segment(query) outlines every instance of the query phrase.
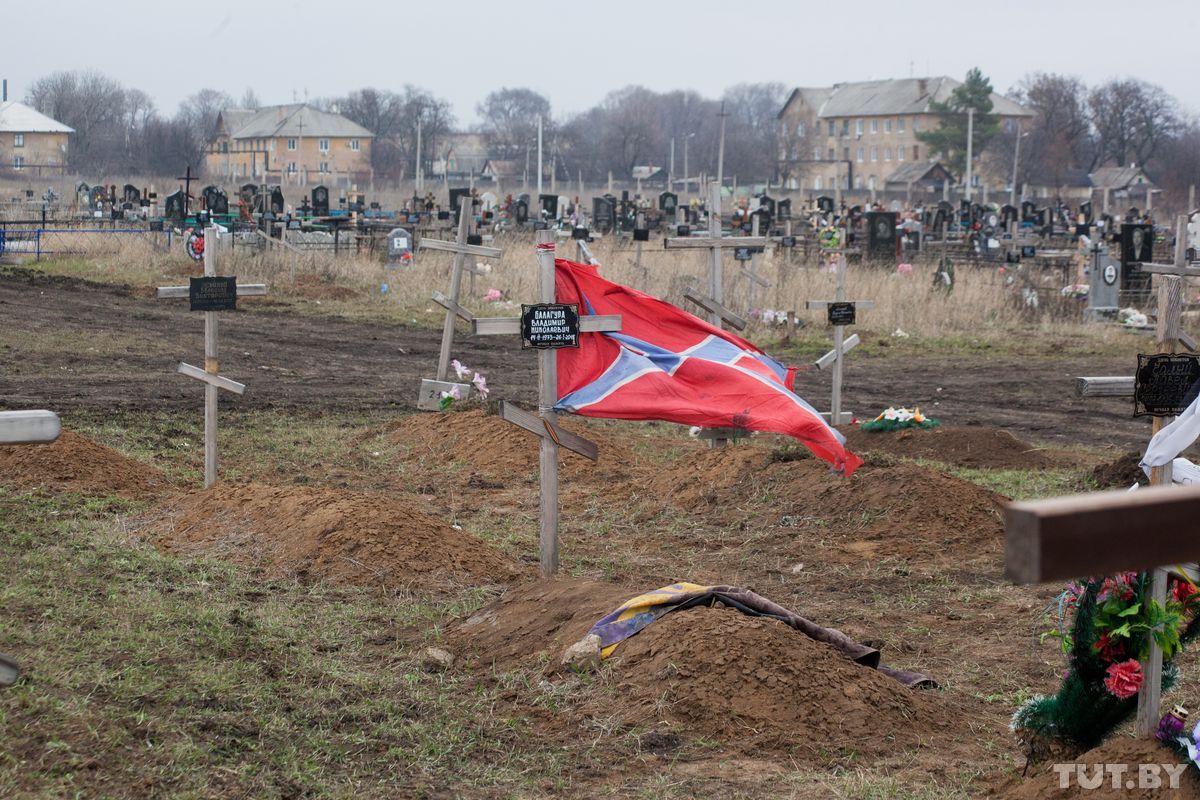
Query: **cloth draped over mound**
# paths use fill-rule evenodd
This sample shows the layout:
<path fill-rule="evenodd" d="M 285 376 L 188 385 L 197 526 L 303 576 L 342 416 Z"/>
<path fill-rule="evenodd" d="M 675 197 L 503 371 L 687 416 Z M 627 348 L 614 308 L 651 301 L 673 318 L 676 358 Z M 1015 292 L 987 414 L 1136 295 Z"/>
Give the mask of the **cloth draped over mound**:
<path fill-rule="evenodd" d="M 751 616 L 761 616 L 776 619 L 814 640 L 829 645 L 846 657 L 866 667 L 875 669 L 907 686 L 937 688 L 937 683 L 927 676 L 914 672 L 893 669 L 881 664 L 879 651 L 851 639 L 839 630 L 823 627 L 747 589 L 726 585 L 706 586 L 685 582 L 681 582 L 633 597 L 597 622 L 588 633 L 599 636 L 602 658 L 611 655 L 619 643 L 634 635 L 655 621 L 672 612 L 721 604 Z"/>

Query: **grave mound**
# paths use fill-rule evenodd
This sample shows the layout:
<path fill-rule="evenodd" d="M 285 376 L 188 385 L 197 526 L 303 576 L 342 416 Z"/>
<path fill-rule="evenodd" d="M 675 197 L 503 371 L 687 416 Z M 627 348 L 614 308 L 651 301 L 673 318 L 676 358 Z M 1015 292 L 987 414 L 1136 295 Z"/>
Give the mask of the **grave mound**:
<path fill-rule="evenodd" d="M 85 436 L 64 429 L 55 442 L 47 444 L 0 447 L 0 482 L 26 489 L 39 487 L 54 491 L 96 496 L 113 495 L 128 499 L 149 499 L 170 489 L 169 481 L 157 468 L 128 457 Z"/>
<path fill-rule="evenodd" d="M 404 448 L 402 458 L 409 463 L 418 462 L 442 468 L 461 462 L 466 468 L 464 478 L 483 478 L 502 485 L 508 482 L 536 480 L 538 465 L 538 437 L 496 416 L 479 409 L 457 412 L 412 414 L 397 422 L 391 429 L 390 438 Z M 591 425 L 560 415 L 560 425 L 596 443 L 599 447 L 599 460 L 595 463 L 560 447 L 560 474 L 571 483 L 601 483 L 627 478 L 637 459 L 633 452 L 598 425 Z"/>
<path fill-rule="evenodd" d="M 948 712 L 940 694 L 907 687 L 881 673 L 855 663 L 780 622 L 717 607 L 672 612 L 619 645 L 606 664 L 612 669 L 608 692 L 591 694 L 582 701 L 582 713 L 604 719 L 619 717 L 624 725 L 647 727 L 684 739 L 709 738 L 733 749 L 771 748 L 818 760 L 852 752 L 865 756 L 891 757 L 945 735 Z M 490 668 L 493 662 L 501 669 L 544 665 L 545 673 L 553 672 L 564 649 L 582 637 L 595 622 L 638 590 L 590 581 L 541 581 L 512 589 L 449 633 L 448 642 L 461 654 L 471 653 Z"/>
<path fill-rule="evenodd" d="M 141 521 L 142 532 L 162 551 L 185 557 L 210 556 L 252 568 L 266 577 L 390 586 L 418 581 L 456 580 L 477 583 L 501 583 L 515 579 L 524 571 L 516 562 L 476 538 L 395 499 L 383 495 L 317 487 L 277 487 L 252 483 L 219 485 L 173 498 Z"/>
<path fill-rule="evenodd" d="M 926 459 L 956 466 L 989 469 L 1034 469 L 1054 466 L 1055 462 L 1045 450 L 1025 442 L 1004 429 L 976 426 L 944 426 L 928 429 L 903 429 L 894 431 L 873 433 L 862 430 L 855 425 L 845 430 L 848 447 L 855 453 L 882 452 L 907 458 Z"/>
<path fill-rule="evenodd" d="M 1200 772 L 1189 763 L 1179 780 L 1177 789 L 1168 788 L 1168 772 L 1160 769 L 1158 775 L 1162 782 L 1161 788 L 1138 787 L 1138 772 L 1140 764 L 1175 765 L 1185 763 L 1186 757 L 1154 740 L 1117 736 L 1073 760 L 1078 764 L 1086 765 L 1086 776 L 1090 778 L 1107 765 L 1126 765 L 1128 769 L 1120 778 L 1121 788 L 1112 789 L 1112 773 L 1105 773 L 1101 786 L 1084 789 L 1077 782 L 1077 774 L 1071 771 L 1069 787 L 1063 788 L 1051 762 L 1029 767 L 1029 778 L 1012 780 L 987 795 L 1008 800 L 1074 800 L 1081 797 L 1096 798 L 1123 798 L 1129 800 L 1149 800 L 1162 797 L 1178 798 L 1182 800 L 1200 800 Z M 1063 759 L 1062 763 L 1070 763 L 1072 759 Z"/>
<path fill-rule="evenodd" d="M 698 452 L 682 459 L 649 481 L 651 493 L 689 511 L 719 516 L 726 512 L 744 518 L 745 509 L 756 505 L 769 511 L 771 523 L 800 531 L 811 528 L 840 537 L 842 548 L 858 557 L 889 556 L 937 561 L 994 552 L 1000 548 L 1004 536 L 1001 509 L 1005 498 L 971 482 L 913 463 L 868 463 L 848 479 L 831 474 L 827 464 L 816 459 L 798 445 L 774 450 L 751 445 Z M 798 536 L 798 546 L 804 545 L 803 536 Z"/>
<path fill-rule="evenodd" d="M 1138 482 L 1147 484 L 1148 480 L 1145 474 L 1139 466 L 1142 456 L 1139 452 L 1131 452 L 1123 455 L 1109 462 L 1096 466 L 1092 473 L 1095 481 L 1100 488 L 1113 488 L 1126 489 Z"/>

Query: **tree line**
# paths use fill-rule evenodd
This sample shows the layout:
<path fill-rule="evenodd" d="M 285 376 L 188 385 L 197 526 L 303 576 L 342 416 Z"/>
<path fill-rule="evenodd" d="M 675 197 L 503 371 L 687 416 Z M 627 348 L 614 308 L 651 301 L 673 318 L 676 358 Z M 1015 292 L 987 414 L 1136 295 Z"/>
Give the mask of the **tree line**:
<path fill-rule="evenodd" d="M 603 182 L 609 173 L 626 180 L 634 166 L 669 167 L 673 144 L 675 176 L 683 176 L 685 153 L 690 174 L 715 173 L 721 119 L 726 123 L 725 176 L 737 176 L 740 183 L 777 180 L 781 128 L 777 118 L 790 88 L 779 82 L 741 83 L 712 99 L 690 90 L 659 92 L 633 85 L 612 91 L 593 107 L 580 113 L 556 115 L 548 98 L 528 88 L 502 88 L 491 92 L 478 104 L 475 130 L 483 135 L 492 157 L 530 163 L 536 156 L 536 119 L 543 119 L 543 152 L 563 176 Z M 965 165 L 966 109 L 976 108 L 974 152 L 1011 171 L 1016 136 L 1021 135 L 1018 181 L 1053 185 L 1067 181 L 1072 171 L 1089 172 L 1102 165 L 1141 165 L 1161 187 L 1175 193 L 1200 180 L 1200 123 L 1161 87 L 1125 77 L 1090 87 L 1076 77 L 1040 72 L 1027 75 L 1008 93 L 1035 114 L 1019 131 L 1004 131 L 991 112 L 991 83 L 974 69 L 951 99 L 935 108 L 942 116 L 942 130 L 924 133 L 932 149 L 943 152 L 952 170 L 961 175 Z M 32 107 L 76 129 L 70 148 L 71 169 L 84 175 L 165 175 L 203 166 L 203 149 L 215 133 L 218 112 L 227 107 L 259 108 L 256 92 L 248 88 L 238 100 L 222 90 L 205 88 L 187 97 L 172 116 L 161 111 L 147 94 L 95 71 L 63 71 L 36 80 L 25 98 Z M 459 129 L 450 102 L 420 87 L 406 85 L 400 90 L 364 88 L 310 102 L 316 107 L 340 113 L 377 134 L 371 154 L 377 180 L 404 180 L 414 176 L 418 156 L 427 166 L 444 152 L 448 134 Z M 421 132 L 421 153 L 417 154 L 418 126 Z"/>

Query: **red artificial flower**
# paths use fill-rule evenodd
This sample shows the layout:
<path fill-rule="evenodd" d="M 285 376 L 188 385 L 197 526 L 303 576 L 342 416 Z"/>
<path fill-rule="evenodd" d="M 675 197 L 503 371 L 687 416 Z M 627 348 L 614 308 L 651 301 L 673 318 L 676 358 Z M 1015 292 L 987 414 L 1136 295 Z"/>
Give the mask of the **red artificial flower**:
<path fill-rule="evenodd" d="M 1188 581 L 1175 581 L 1172 586 L 1172 598 L 1177 602 L 1186 606 L 1197 592 L 1197 587 Z"/>
<path fill-rule="evenodd" d="M 1096 642 L 1095 647 L 1100 657 L 1105 661 L 1114 662 L 1125 656 L 1125 643 L 1122 641 L 1114 640 L 1107 631 L 1101 633 Z"/>
<path fill-rule="evenodd" d="M 1135 696 L 1143 685 L 1144 677 L 1140 663 L 1136 660 L 1130 659 L 1126 661 L 1110 665 L 1104 683 L 1107 690 L 1118 699 L 1126 699 Z"/>

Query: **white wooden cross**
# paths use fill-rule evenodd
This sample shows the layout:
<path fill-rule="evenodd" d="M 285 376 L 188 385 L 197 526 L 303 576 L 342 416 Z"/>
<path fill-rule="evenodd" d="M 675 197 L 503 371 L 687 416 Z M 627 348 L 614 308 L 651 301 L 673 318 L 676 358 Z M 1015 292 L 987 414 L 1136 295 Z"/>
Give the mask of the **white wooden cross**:
<path fill-rule="evenodd" d="M 449 297 L 434 291 L 431 299 L 446 309 L 436 376 L 434 380 L 422 379 L 417 404 L 418 408 L 424 410 L 440 410 L 442 392 L 452 392 L 456 387 L 463 398 L 470 389 L 470 385 L 448 380 L 456 316 L 471 324 L 474 320 L 474 315 L 459 304 L 465 257 L 469 255 L 490 258 L 499 258 L 502 254 L 502 249 L 468 244 L 468 237 L 473 216 L 473 200 L 469 197 L 462 197 L 460 203 L 458 231 L 454 242 L 423 238 L 420 243 L 420 249 L 440 250 L 454 253 L 450 278 Z M 477 271 L 473 264 L 466 267 L 473 276 Z"/>
<path fill-rule="evenodd" d="M 672 237 L 664 238 L 664 248 L 669 249 L 707 249 L 710 254 L 710 270 L 709 295 L 704 295 L 691 290 L 685 293 L 685 298 L 708 312 L 708 321 L 719 328 L 723 322 L 737 330 L 742 330 L 749 324 L 746 319 L 727 308 L 724 303 L 722 250 L 728 247 L 765 247 L 769 240 L 763 236 L 737 237 L 726 243 L 722 241 L 720 199 L 719 187 L 714 184 L 710 193 L 709 208 L 709 236 L 704 238 Z"/>
<path fill-rule="evenodd" d="M 815 362 L 819 369 L 833 364 L 831 410 L 827 416 L 831 425 L 835 427 L 849 423 L 853 418 L 852 412 L 842 412 L 842 390 L 845 354 L 858 343 L 858 335 L 845 339 L 845 325 L 834 324 L 834 348 Z M 870 309 L 874 307 L 874 303 L 870 301 L 847 301 L 845 289 L 846 253 L 856 251 L 841 248 L 834 250 L 826 250 L 825 253 L 834 253 L 837 257 L 835 262 L 836 278 L 835 300 L 806 300 L 806 309 L 826 308 L 834 303 L 851 303 L 855 309 Z M 847 233 L 843 230 L 843 242 Z"/>
<path fill-rule="evenodd" d="M 205 384 L 205 454 L 204 487 L 208 488 L 216 482 L 218 467 L 217 426 L 218 388 L 240 395 L 245 392 L 245 385 L 220 375 L 218 355 L 218 311 L 205 311 L 205 363 L 203 369 L 180 361 L 176 369 L 179 373 L 201 381 Z M 206 278 L 216 277 L 216 228 L 211 226 L 205 229 L 204 274 Z M 158 287 L 157 298 L 189 298 L 191 286 Z M 265 284 L 243 284 L 236 286 L 236 296 L 264 296 L 267 292 Z"/>
<path fill-rule="evenodd" d="M 542 575 L 552 575 L 558 570 L 559 556 L 558 517 L 559 513 L 558 470 L 558 449 L 559 445 L 594 461 L 598 459 L 598 449 L 595 444 L 559 426 L 554 408 L 557 401 L 557 351 L 553 349 L 538 349 L 539 372 L 538 415 L 534 416 L 505 401 L 500 402 L 500 415 L 506 420 L 540 436 L 539 474 L 540 478 L 539 519 L 540 535 L 539 558 Z M 541 303 L 555 303 L 555 247 L 553 230 L 539 230 L 536 235 Z M 480 335 L 521 335 L 521 318 L 477 318 L 473 320 L 473 332 Z M 620 315 L 580 315 L 580 333 L 612 331 L 621 330 Z"/>
<path fill-rule="evenodd" d="M 707 249 L 710 254 L 710 270 L 709 295 L 704 295 L 691 289 L 687 290 L 684 295 L 685 299 L 707 311 L 710 324 L 720 328 L 723 321 L 739 332 L 747 327 L 749 321 L 724 305 L 724 279 L 722 251 L 726 247 L 722 240 L 720 186 L 715 183 L 711 186 L 709 201 L 709 236 L 704 238 L 670 237 L 664 239 L 664 248 L 669 249 Z M 709 439 L 712 447 L 723 447 L 729 439 L 746 433 L 737 429 L 717 428 L 705 433 L 704 437 Z M 765 236 L 732 238 L 728 243 L 728 247 L 765 247 L 769 241 Z"/>
<path fill-rule="evenodd" d="M 1151 468 L 1151 489 L 1132 493 L 1121 491 L 1014 504 L 1006 511 L 1006 560 L 1008 576 L 1018 583 L 1032 583 L 1090 575 L 1105 575 L 1124 570 L 1152 569 L 1152 580 L 1147 597 L 1162 605 L 1165 601 L 1167 578 L 1163 564 L 1200 560 L 1200 547 L 1195 536 L 1197 516 L 1200 512 L 1200 491 L 1193 488 L 1183 489 L 1172 486 L 1172 464 Z M 1187 216 L 1178 218 L 1175 259 L 1172 265 L 1142 264 L 1142 270 L 1160 275 L 1158 290 L 1157 344 L 1160 353 L 1173 353 L 1181 342 L 1193 350 L 1195 344 L 1181 329 L 1183 277 L 1200 274 L 1187 268 Z M 1139 695 L 1137 729 L 1140 735 L 1152 735 L 1158 725 L 1161 699 L 1162 650 L 1151 637 L 1149 656 L 1143 666 L 1145 681 Z M 1079 394 L 1086 396 L 1134 396 L 1135 378 L 1079 378 Z M 1157 433 L 1174 418 L 1154 416 L 1151 433 Z"/>
<path fill-rule="evenodd" d="M 61 423 L 59 417 L 53 412 L 45 410 L 19 410 L 0 412 L 0 446 L 40 444 L 47 444 L 56 441 L 61 432 Z M 13 657 L 0 653 L 0 686 L 10 686 L 16 682 L 20 674 L 19 666 Z"/>

